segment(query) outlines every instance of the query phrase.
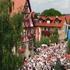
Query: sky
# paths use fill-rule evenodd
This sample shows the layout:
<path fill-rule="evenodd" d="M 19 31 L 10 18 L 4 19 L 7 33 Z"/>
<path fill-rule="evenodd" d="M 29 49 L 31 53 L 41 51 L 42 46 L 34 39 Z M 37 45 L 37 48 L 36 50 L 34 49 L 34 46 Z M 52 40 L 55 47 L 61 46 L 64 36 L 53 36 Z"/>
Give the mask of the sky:
<path fill-rule="evenodd" d="M 70 0 L 30 0 L 32 10 L 36 12 L 40 12 L 40 13 L 44 10 L 46 9 L 53 8 L 60 11 L 62 14 L 70 14 Z"/>

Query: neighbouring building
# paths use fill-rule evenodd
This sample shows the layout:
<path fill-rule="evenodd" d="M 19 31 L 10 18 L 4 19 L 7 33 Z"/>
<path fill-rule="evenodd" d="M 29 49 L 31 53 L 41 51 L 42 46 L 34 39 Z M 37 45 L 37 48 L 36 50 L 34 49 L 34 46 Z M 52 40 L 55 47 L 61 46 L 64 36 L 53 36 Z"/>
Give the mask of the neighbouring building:
<path fill-rule="evenodd" d="M 35 30 L 35 36 L 36 40 L 40 41 L 42 36 L 50 36 L 53 32 L 53 28 L 56 28 L 54 27 L 58 28 L 59 38 L 61 40 L 66 38 L 65 30 L 66 26 L 65 24 L 66 24 L 65 16 L 58 16 L 60 17 L 56 16 L 57 17 L 51 16 L 50 17 L 44 16 L 40 16 L 38 21 L 39 22 L 35 23 L 36 29 L 35 27 L 36 32 Z"/>
<path fill-rule="evenodd" d="M 66 15 L 65 18 L 66 22 L 65 26 L 66 24 L 66 32 L 68 40 L 70 40 L 70 15 Z"/>

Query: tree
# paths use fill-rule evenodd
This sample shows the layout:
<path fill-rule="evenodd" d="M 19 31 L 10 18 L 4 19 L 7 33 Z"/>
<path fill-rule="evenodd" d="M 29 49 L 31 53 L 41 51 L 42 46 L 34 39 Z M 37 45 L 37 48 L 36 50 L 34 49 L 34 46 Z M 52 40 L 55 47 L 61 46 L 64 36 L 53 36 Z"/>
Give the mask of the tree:
<path fill-rule="evenodd" d="M 5 38 L 4 32 L 5 32 L 4 28 L 5 30 L 5 26 L 8 20 L 9 19 L 5 19 L 8 17 L 8 13 L 7 10 L 8 12 L 8 7 L 10 7 L 10 3 L 9 5 L 10 1 L 10 0 L 9 1 L 7 0 L 3 1 L 5 0 L 0 0 L 0 69 L 2 70 L 2 66 L 3 54 L 3 50 Z M 5 14 L 5 12 L 6 12 L 6 13 Z M 6 22 L 5 23 L 5 21 L 6 21 Z"/>
<path fill-rule="evenodd" d="M 21 59 L 15 55 L 13 55 L 12 50 L 13 46 L 18 46 L 19 42 L 21 41 L 20 38 L 22 30 L 22 14 L 15 14 L 15 15 L 11 17 L 9 13 L 9 8 L 10 8 L 12 4 L 11 5 L 11 0 L 0 0 L 0 69 L 3 70 L 17 70 L 17 69 L 19 66 L 21 61 L 18 61 Z"/>
<path fill-rule="evenodd" d="M 48 16 L 61 16 L 62 15 L 60 11 L 59 13 L 59 11 L 52 8 L 51 9 L 45 10 L 41 13 L 41 15 Z"/>

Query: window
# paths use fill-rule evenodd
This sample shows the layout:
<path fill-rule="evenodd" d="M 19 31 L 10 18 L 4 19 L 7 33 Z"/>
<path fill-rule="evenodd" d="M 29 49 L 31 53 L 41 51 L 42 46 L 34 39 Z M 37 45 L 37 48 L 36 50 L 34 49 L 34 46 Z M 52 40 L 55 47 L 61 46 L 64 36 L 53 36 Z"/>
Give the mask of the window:
<path fill-rule="evenodd" d="M 43 26 L 42 31 L 49 31 L 49 28 L 45 27 L 44 28 Z"/>
<path fill-rule="evenodd" d="M 62 21 L 57 18 L 55 20 L 56 25 L 57 24 L 61 22 Z"/>

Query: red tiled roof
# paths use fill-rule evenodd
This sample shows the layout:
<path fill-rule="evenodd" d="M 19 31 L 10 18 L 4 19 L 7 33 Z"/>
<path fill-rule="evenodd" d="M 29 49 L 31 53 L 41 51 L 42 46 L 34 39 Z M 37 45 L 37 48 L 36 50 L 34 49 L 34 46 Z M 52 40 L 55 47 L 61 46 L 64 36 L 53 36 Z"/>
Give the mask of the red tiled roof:
<path fill-rule="evenodd" d="M 56 17 L 51 16 L 50 18 L 49 16 L 50 20 L 51 20 L 53 21 L 49 24 L 46 22 L 36 23 L 35 25 L 40 27 L 44 27 L 42 26 L 47 27 L 56 27 L 61 28 L 64 24 L 65 20 L 65 16 L 61 16 L 57 18 L 61 21 L 61 22 L 57 24 L 55 22 Z M 45 17 L 43 16 L 41 17 L 47 19 L 49 17 Z"/>

